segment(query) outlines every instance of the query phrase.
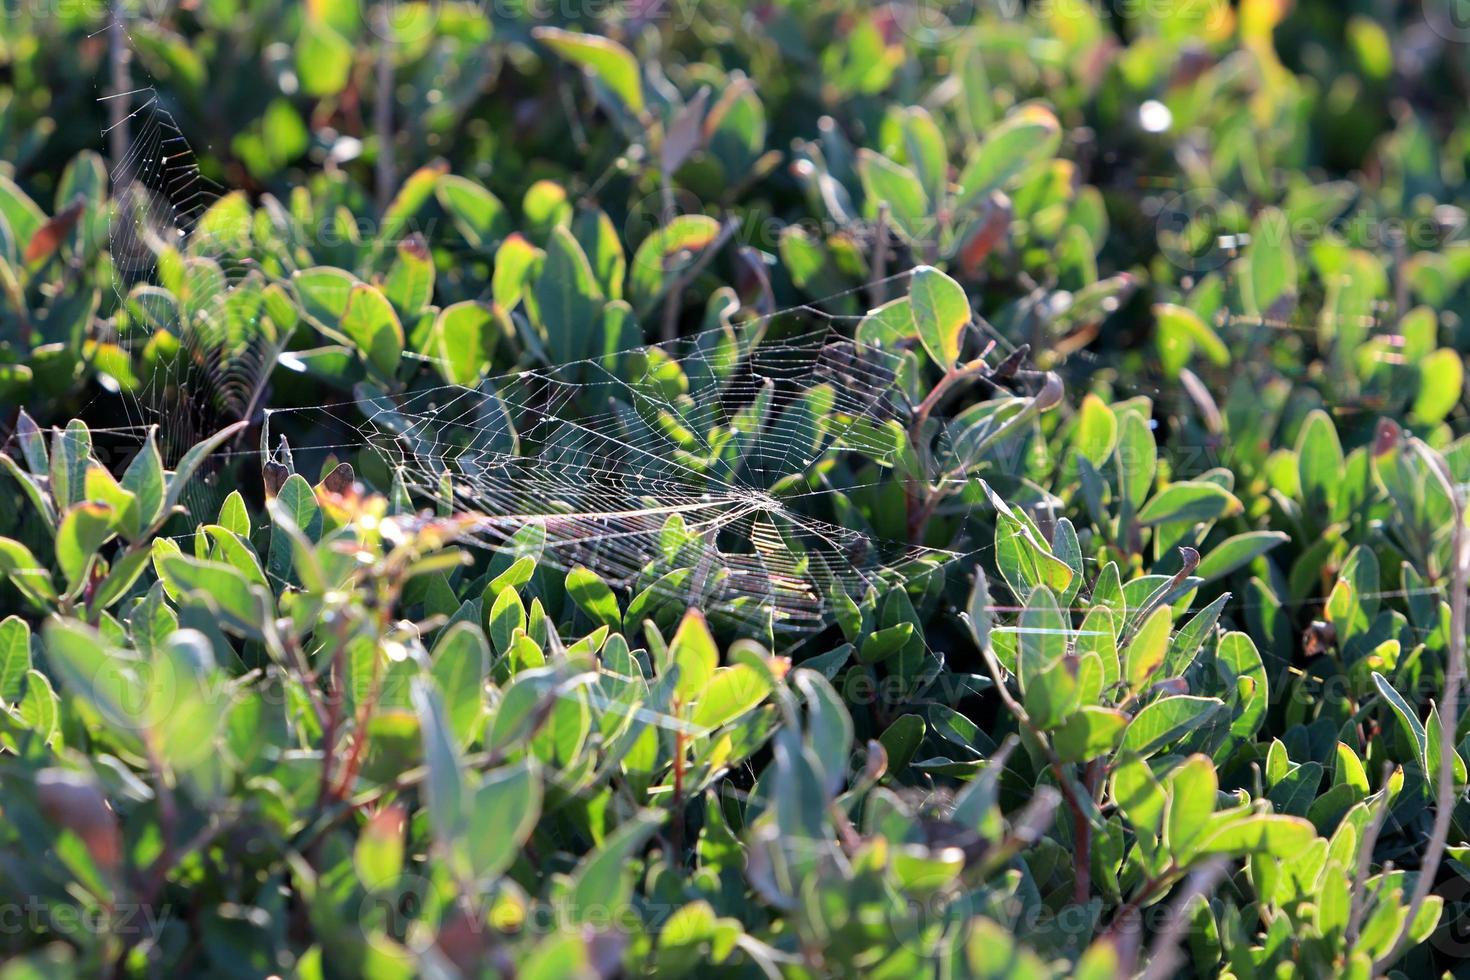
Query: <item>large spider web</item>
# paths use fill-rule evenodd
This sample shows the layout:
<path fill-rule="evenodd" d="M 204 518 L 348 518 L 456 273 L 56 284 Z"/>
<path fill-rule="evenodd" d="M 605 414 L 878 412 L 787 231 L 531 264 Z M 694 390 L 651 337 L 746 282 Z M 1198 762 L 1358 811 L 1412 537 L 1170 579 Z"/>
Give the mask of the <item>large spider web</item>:
<path fill-rule="evenodd" d="M 935 571 L 951 553 L 884 540 L 863 525 L 843 493 L 856 490 L 859 469 L 869 482 L 901 479 L 893 468 L 908 407 L 895 380 L 903 354 L 860 345 L 848 336 L 851 320 L 805 305 L 667 343 L 486 379 L 474 387 L 434 385 L 391 395 L 361 384 L 352 399 L 329 405 L 266 409 L 265 388 L 286 344 L 263 309 L 263 287 L 293 267 L 289 255 L 262 255 L 249 230 L 249 209 L 221 208 L 222 190 L 202 175 L 186 138 L 157 90 L 127 92 L 128 152 L 113 165 L 115 209 L 110 234 L 125 343 L 135 353 L 177 344 L 126 400 L 135 431 L 154 424 L 169 461 L 223 426 L 241 420 L 262 425 L 261 447 L 289 428 L 292 449 L 341 457 L 370 452 L 419 505 L 449 514 L 469 540 L 497 549 L 537 531 L 545 564 L 565 570 L 582 565 L 628 593 L 697 606 L 757 635 L 821 629 L 839 592 L 853 598 Z M 225 472 L 214 472 L 185 499 L 195 518 L 206 519 L 229 488 Z M 250 456 L 241 439 L 225 455 Z"/>
<path fill-rule="evenodd" d="M 584 566 L 631 593 L 646 589 L 765 629 L 804 631 L 820 627 L 836 591 L 855 597 L 941 564 L 949 552 L 884 542 L 865 529 L 843 525 L 830 516 L 835 489 L 804 477 L 822 461 L 850 451 L 889 467 L 896 452 L 893 393 L 897 355 L 859 347 L 829 326 L 770 342 L 762 336 L 763 320 L 739 330 L 721 330 L 614 355 L 487 379 L 475 388 L 440 386 L 397 397 L 374 395 L 337 406 L 272 411 L 268 417 L 303 416 L 313 432 L 335 432 L 343 447 L 359 440 L 384 459 L 400 482 L 418 497 L 443 501 L 472 539 L 498 547 L 529 526 L 539 530 L 546 558 L 554 567 Z"/>

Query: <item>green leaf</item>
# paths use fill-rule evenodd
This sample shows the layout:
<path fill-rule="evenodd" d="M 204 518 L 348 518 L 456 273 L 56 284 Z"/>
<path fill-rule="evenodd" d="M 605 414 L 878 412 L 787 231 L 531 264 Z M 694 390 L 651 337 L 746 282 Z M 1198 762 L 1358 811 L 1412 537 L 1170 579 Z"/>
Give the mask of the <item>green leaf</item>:
<path fill-rule="evenodd" d="M 15 437 L 21 449 L 23 458 L 31 474 L 38 477 L 49 475 L 49 456 L 44 435 L 29 414 L 23 408 L 19 410 L 15 424 Z"/>
<path fill-rule="evenodd" d="M 563 57 L 585 68 L 621 101 L 625 107 L 635 115 L 643 114 L 645 104 L 638 62 L 626 48 L 611 39 L 595 35 L 575 33 L 552 27 L 537 27 L 532 30 L 532 36 L 546 45 Z"/>
<path fill-rule="evenodd" d="M 28 624 L 17 616 L 11 615 L 0 621 L 0 704 L 13 705 L 19 702 L 24 694 L 27 675 L 31 668 L 31 656 L 30 651 L 31 633 Z"/>
<path fill-rule="evenodd" d="M 1209 824 L 1194 846 L 1195 855 L 1221 855 L 1236 856 L 1255 853 L 1267 854 L 1285 860 L 1297 858 L 1316 838 L 1316 830 L 1309 821 L 1298 817 L 1273 814 L 1253 814 L 1243 817 L 1221 813 L 1213 816 Z"/>
<path fill-rule="evenodd" d="M 49 493 L 38 478 L 20 468 L 19 464 L 7 454 L 0 452 L 0 463 L 18 483 L 50 535 L 54 535 L 56 528 L 56 516 L 54 503 Z"/>
<path fill-rule="evenodd" d="M 1154 436 L 1146 419 L 1139 412 L 1130 411 L 1122 413 L 1119 441 L 1114 453 L 1124 497 L 1135 511 L 1147 495 L 1153 483 L 1157 465 L 1157 447 Z"/>
<path fill-rule="evenodd" d="M 1373 682 L 1379 693 L 1390 706 L 1398 717 L 1405 734 L 1416 751 L 1416 762 L 1425 759 L 1428 751 L 1428 739 L 1426 729 L 1414 709 L 1381 673 L 1374 671 L 1372 675 Z"/>
<path fill-rule="evenodd" d="M 890 772 L 902 772 L 907 770 L 922 742 L 927 728 L 925 721 L 920 715 L 909 713 L 901 716 L 885 729 L 878 739 L 888 758 L 888 768 Z"/>
<path fill-rule="evenodd" d="M 76 592 L 83 583 L 84 575 L 98 550 L 112 535 L 111 527 L 115 514 L 113 507 L 98 502 L 84 501 L 69 509 L 63 517 L 57 533 L 55 548 L 58 565 L 66 582 L 68 594 Z"/>
<path fill-rule="evenodd" d="M 1140 693 L 1146 689 L 1164 663 L 1167 655 L 1172 624 L 1172 611 L 1168 605 L 1161 605 L 1148 616 L 1129 644 L 1124 657 L 1126 677 L 1130 691 Z"/>
<path fill-rule="evenodd" d="M 474 301 L 464 301 L 444 308 L 437 316 L 431 334 L 432 353 L 443 377 L 451 383 L 468 387 L 476 385 L 489 367 L 501 332 L 490 307 Z"/>
<path fill-rule="evenodd" d="M 1025 692 L 1024 704 L 1027 714 L 1038 728 L 1048 730 L 1061 726 L 1081 705 L 1081 693 L 1078 661 L 1075 656 L 1063 656 L 1032 678 Z"/>
<path fill-rule="evenodd" d="M 909 297 L 914 323 L 921 342 L 935 363 L 946 370 L 953 368 L 958 360 L 964 332 L 970 321 L 971 311 L 968 299 L 962 287 L 947 275 L 930 266 L 921 266 L 912 273 Z"/>
<path fill-rule="evenodd" d="M 1146 526 L 1167 523 L 1194 523 L 1214 521 L 1243 511 L 1243 503 L 1231 493 L 1216 483 L 1204 481 L 1181 481 L 1170 484 L 1150 499 L 1137 515 L 1139 523 Z"/>
<path fill-rule="evenodd" d="M 685 614 L 670 644 L 669 651 L 670 662 L 680 669 L 674 690 L 685 704 L 695 702 L 713 674 L 719 661 L 718 650 L 702 613 L 691 607 Z"/>
<path fill-rule="evenodd" d="M 1268 676 L 1260 654 L 1248 635 L 1240 632 L 1228 632 L 1222 636 L 1217 647 L 1216 656 L 1226 681 L 1234 685 L 1237 697 L 1231 729 L 1232 735 L 1242 739 L 1252 739 L 1264 721 L 1269 704 Z"/>
<path fill-rule="evenodd" d="M 868 312 L 856 329 L 856 341 L 865 346 L 892 349 L 902 341 L 916 336 L 911 300 L 907 295 L 887 302 Z"/>
<path fill-rule="evenodd" d="M 448 165 L 441 160 L 436 160 L 417 169 L 406 178 L 384 211 L 374 247 L 379 249 L 399 242 L 408 236 L 410 220 L 426 206 L 439 182 L 445 174 Z"/>
<path fill-rule="evenodd" d="M 1269 207 L 1262 210 L 1252 227 L 1251 238 L 1246 257 L 1248 272 L 1245 278 L 1248 312 L 1261 316 L 1284 320 L 1294 304 L 1297 285 L 1297 268 L 1290 221 L 1279 209 Z"/>
<path fill-rule="evenodd" d="M 1425 755 L 1423 761 L 1424 771 L 1437 780 L 1442 757 L 1443 739 L 1443 731 L 1437 706 L 1432 705 L 1426 725 Z M 1456 786 L 1463 787 L 1466 782 L 1467 773 L 1465 764 L 1459 753 L 1451 747 L 1453 778 Z"/>
<path fill-rule="evenodd" d="M 700 693 L 690 722 L 698 728 L 712 730 L 732 721 L 764 700 L 772 690 L 768 675 L 747 664 L 742 663 L 716 669 Z"/>
<path fill-rule="evenodd" d="M 367 820 L 354 848 L 353 864 L 360 881 L 370 890 L 386 889 L 397 883 L 401 873 L 405 848 L 403 811 L 396 805 L 380 810 Z"/>
<path fill-rule="evenodd" d="M 402 320 L 414 321 L 432 301 L 435 278 L 434 263 L 422 236 L 414 235 L 398 243 L 394 261 L 382 285 L 383 292 L 393 305 Z"/>
<path fill-rule="evenodd" d="M 930 201 L 921 181 L 912 170 L 890 160 L 886 157 L 865 148 L 858 152 L 857 169 L 865 194 L 864 213 L 870 221 L 878 216 L 880 202 L 888 204 L 893 227 L 912 245 L 924 245 L 932 238 L 935 230 L 933 221 L 930 217 Z"/>
<path fill-rule="evenodd" d="M 1285 532 L 1264 530 L 1245 532 L 1228 538 L 1212 549 L 1201 561 L 1194 575 L 1206 582 L 1217 580 L 1226 576 L 1290 539 Z"/>
<path fill-rule="evenodd" d="M 51 488 L 58 510 L 64 511 L 85 499 L 85 475 L 91 463 L 92 440 L 91 435 L 85 424 L 77 420 L 72 420 L 64 430 L 57 430 L 53 436 L 50 467 Z"/>
<path fill-rule="evenodd" d="M 503 655 L 509 652 L 514 635 L 517 631 L 525 629 L 527 620 L 524 606 L 515 588 L 506 588 L 496 593 L 490 608 L 487 631 L 496 651 Z"/>
<path fill-rule="evenodd" d="M 468 790 L 464 783 L 464 766 L 438 691 L 429 678 L 417 677 L 412 681 L 411 698 L 419 723 L 427 772 L 425 783 L 429 824 L 437 844 L 450 857 L 460 854 L 466 825 L 466 800 Z"/>
<path fill-rule="evenodd" d="M 1186 307 L 1165 303 L 1154 305 L 1153 311 L 1157 326 L 1155 340 L 1166 374 L 1175 379 L 1186 365 L 1195 350 L 1199 350 L 1215 366 L 1227 366 L 1230 362 L 1230 352 L 1214 331 L 1207 326 L 1197 313 Z"/>
<path fill-rule="evenodd" d="M 565 908 L 572 924 L 580 924 L 599 909 L 623 908 L 630 896 L 636 856 L 664 819 L 661 814 L 643 810 L 622 823 L 599 848 L 589 853 L 574 870 Z"/>
<path fill-rule="evenodd" d="M 528 280 L 537 263 L 544 254 L 519 234 L 511 234 L 502 243 L 496 252 L 491 284 L 491 293 L 495 303 L 501 310 L 510 311 L 520 303 Z"/>
<path fill-rule="evenodd" d="M 1450 348 L 1441 348 L 1428 355 L 1419 364 L 1420 384 L 1413 403 L 1412 414 L 1421 424 L 1434 425 L 1442 421 L 1463 399 L 1465 389 L 1464 364 L 1459 352 Z"/>
<path fill-rule="evenodd" d="M 430 655 L 432 674 L 442 695 L 447 723 L 460 749 L 466 748 L 479 730 L 484 711 L 484 681 L 489 669 L 490 651 L 483 632 L 476 623 L 459 621 L 446 628 L 438 638 Z"/>
<path fill-rule="evenodd" d="M 1223 703 L 1215 698 L 1179 695 L 1162 698 L 1147 705 L 1135 715 L 1125 732 L 1119 752 L 1136 754 L 1142 759 L 1176 744 L 1187 735 L 1211 719 L 1215 712 L 1223 707 Z"/>
<path fill-rule="evenodd" d="M 322 517 L 313 488 L 300 474 L 291 474 L 282 485 L 272 505 L 310 541 L 314 541 L 321 531 Z M 272 528 L 266 567 L 269 579 L 277 584 L 286 582 L 292 563 L 293 547 L 291 538 L 280 525 Z"/>
<path fill-rule="evenodd" d="M 590 352 L 599 328 L 604 299 L 588 259 L 569 229 L 559 226 L 552 230 L 541 272 L 532 289 L 546 341 L 547 355 L 554 363 L 565 364 L 584 359 Z"/>
<path fill-rule="evenodd" d="M 227 496 L 219 511 L 216 524 L 244 541 L 248 541 L 252 530 L 249 516 L 243 497 L 237 489 Z"/>
<path fill-rule="evenodd" d="M 582 208 L 572 223 L 572 231 L 588 260 L 603 294 L 610 300 L 621 300 L 626 270 L 626 259 L 621 239 L 609 216 L 599 208 Z"/>
<path fill-rule="evenodd" d="M 1112 410 L 1094 394 L 1090 393 L 1085 396 L 1079 409 L 1076 423 L 1072 435 L 1072 447 L 1096 466 L 1100 466 L 1113 452 L 1118 438 L 1118 422 Z"/>
<path fill-rule="evenodd" d="M 1074 713 L 1052 735 L 1053 747 L 1063 762 L 1080 763 L 1108 755 L 1116 747 L 1129 720 L 1126 714 L 1116 709 L 1095 705 L 1085 705 Z"/>
<path fill-rule="evenodd" d="M 133 496 L 116 481 L 108 470 L 99 464 L 93 463 L 88 468 L 85 479 L 85 500 L 105 505 L 113 510 L 113 525 L 116 530 L 137 532 L 134 528 L 124 526 L 125 522 L 124 517 L 125 513 L 133 509 Z"/>
<path fill-rule="evenodd" d="M 489 251 L 495 249 L 511 230 L 511 224 L 505 208 L 500 199 L 479 184 L 460 176 L 447 174 L 439 178 L 434 191 L 439 202 L 449 214 L 461 236 L 473 247 Z"/>
<path fill-rule="evenodd" d="M 391 381 L 396 373 L 403 351 L 405 338 L 402 326 L 391 303 L 376 287 L 358 282 L 351 288 L 338 325 L 340 330 L 352 341 L 361 357 L 378 377 L 385 381 Z"/>
<path fill-rule="evenodd" d="M 537 556 L 532 554 L 523 554 L 516 558 L 487 585 L 486 592 L 497 596 L 506 589 L 517 589 L 529 582 L 535 573 Z"/>
<path fill-rule="evenodd" d="M 1167 801 L 1165 791 L 1146 762 L 1141 759 L 1125 759 L 1115 765 L 1112 786 L 1112 797 L 1130 825 L 1141 834 L 1148 834 L 1155 838 L 1162 837 Z"/>
<path fill-rule="evenodd" d="M 47 221 L 45 213 L 10 177 L 0 173 L 0 216 L 22 249 L 27 247 L 36 233 Z M 5 254 L 0 251 L 0 259 Z"/>
<path fill-rule="evenodd" d="M 1329 520 L 1337 501 L 1343 474 L 1344 456 L 1332 418 L 1319 408 L 1309 414 L 1298 435 L 1297 449 L 1298 467 L 1304 512 L 1311 516 L 1314 524 L 1325 525 Z"/>
<path fill-rule="evenodd" d="M 0 538 L 0 570 L 20 592 L 38 606 L 45 608 L 58 599 L 50 572 L 24 544 L 9 538 Z"/>
<path fill-rule="evenodd" d="M 25 678 L 25 691 L 17 710 L 20 719 L 30 730 L 38 734 L 44 743 L 50 744 L 57 738 L 60 702 L 47 676 L 39 671 L 32 668 Z"/>
<path fill-rule="evenodd" d="M 42 632 L 48 667 L 70 694 L 89 706 L 115 734 L 130 741 L 142 730 L 154 726 L 167 706 L 150 698 L 143 689 L 139 669 L 141 663 L 132 652 L 118 649 L 107 641 L 94 629 L 74 621 L 51 619 Z"/>
<path fill-rule="evenodd" d="M 245 575 L 231 565 L 158 550 L 156 546 L 153 555 L 155 567 L 167 586 L 179 594 L 195 594 L 205 599 L 223 615 L 225 624 L 245 636 L 258 636 L 265 619 L 272 614 L 265 600 L 265 590 L 258 585 L 253 588 Z"/>
<path fill-rule="evenodd" d="M 962 210 L 980 205 L 994 191 L 1003 189 L 1011 180 L 1030 168 L 1055 155 L 1061 140 L 1061 126 L 1054 112 L 1038 104 L 1032 103 L 1017 108 L 1004 121 L 988 130 L 984 140 L 970 158 L 961 175 L 958 208 Z"/>
<path fill-rule="evenodd" d="M 504 872 L 514 862 L 534 830 L 541 812 L 543 790 L 534 759 L 528 756 L 519 763 L 491 772 L 473 792 L 469 800 L 464 847 L 470 869 L 479 880 L 489 882 Z"/>
<path fill-rule="evenodd" d="M 579 565 L 567 573 L 565 585 L 568 594 L 582 611 L 597 624 L 605 625 L 614 630 L 622 629 L 622 619 L 618 601 L 612 590 L 601 577 L 591 570 Z"/>
<path fill-rule="evenodd" d="M 859 662 L 867 664 L 878 663 L 902 651 L 914 636 L 915 628 L 914 623 L 905 622 L 873 631 L 863 638 L 859 647 L 858 658 Z"/>
<path fill-rule="evenodd" d="M 1016 629 L 1019 634 L 1018 677 L 1023 692 L 1043 674 L 1064 657 L 1067 651 L 1069 630 L 1052 592 L 1044 587 L 1039 587 L 1031 593 L 1021 614 Z"/>
<path fill-rule="evenodd" d="M 302 23 L 302 31 L 296 43 L 296 69 L 304 94 L 314 97 L 335 96 L 346 87 L 352 67 L 353 49 L 351 44 L 327 23 L 315 16 L 307 16 Z"/>
<path fill-rule="evenodd" d="M 115 562 L 88 601 L 89 608 L 93 610 L 105 609 L 124 597 L 146 568 L 151 558 L 149 551 L 141 549 L 134 551 L 126 551 Z"/>
<path fill-rule="evenodd" d="M 668 223 L 650 234 L 638 247 L 629 270 L 629 290 L 634 306 L 644 312 L 660 299 L 671 282 L 683 272 L 699 253 L 720 239 L 721 228 L 718 220 L 703 214 L 686 214 L 675 217 Z"/>
<path fill-rule="evenodd" d="M 1190 848 L 1203 834 L 1214 809 L 1219 785 L 1214 765 L 1206 755 L 1194 755 L 1171 771 L 1166 781 L 1167 804 L 1164 831 L 1164 843 L 1177 862 L 1185 864 L 1190 853 Z"/>

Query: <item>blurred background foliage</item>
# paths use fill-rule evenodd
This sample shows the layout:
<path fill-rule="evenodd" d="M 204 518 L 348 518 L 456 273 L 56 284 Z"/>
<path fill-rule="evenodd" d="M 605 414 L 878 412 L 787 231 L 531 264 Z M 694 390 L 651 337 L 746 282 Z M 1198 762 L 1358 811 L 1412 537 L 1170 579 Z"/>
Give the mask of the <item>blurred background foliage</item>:
<path fill-rule="evenodd" d="M 725 969 L 734 974 L 1112 975 L 1183 944 L 1195 974 L 1418 973 L 1455 965 L 1470 863 L 1466 722 L 1439 722 L 1452 661 L 1457 492 L 1470 478 L 1465 409 L 1470 34 L 1450 1 L 828 2 L 124 2 L 118 36 L 102 3 L 20 2 L 4 6 L 0 44 L 0 406 L 16 506 L 0 508 L 6 611 L 0 638 L 8 826 L 0 877 L 58 904 L 196 907 L 153 946 L 123 932 L 64 936 L 85 967 L 123 973 L 233 966 L 243 974 L 515 970 L 527 976 Z M 215 496 L 177 517 L 202 439 L 257 435 L 262 410 L 385 400 L 766 319 L 775 337 L 830 320 L 898 359 L 892 400 L 908 414 L 883 453 L 782 476 L 830 490 L 834 520 L 881 537 L 962 550 L 974 559 L 882 595 L 835 597 L 831 624 L 794 651 L 744 646 L 717 623 L 615 599 L 601 580 L 550 568 L 524 539 L 460 563 L 441 524 L 419 523 L 372 456 L 307 458 L 274 479 L 249 452 L 208 470 Z M 139 276 L 108 232 L 125 201 L 108 137 L 118 79 L 131 86 L 128 140 L 182 133 L 212 192 L 182 252 L 163 246 Z M 520 929 L 540 909 L 583 911 L 590 897 L 633 910 L 633 928 Z M 141 404 L 162 411 L 161 445 L 113 446 L 110 431 Z M 696 738 L 635 724 L 639 709 L 701 722 Z M 325 442 L 306 410 L 278 419 L 296 446 Z M 144 689 L 140 724 L 99 676 Z M 44 926 L 0 941 L 28 953 L 56 932 Z M 1175 913 L 1138 934 L 1129 918 L 1152 906 Z M 1442 828 L 1450 846 L 1443 865 L 1424 843 Z M 188 711 L 158 713 L 152 682 Z M 203 393 L 171 387 L 202 364 Z M 350 697 L 348 717 L 324 717 L 332 696 Z M 39 952 L 24 969 L 67 970 Z"/>

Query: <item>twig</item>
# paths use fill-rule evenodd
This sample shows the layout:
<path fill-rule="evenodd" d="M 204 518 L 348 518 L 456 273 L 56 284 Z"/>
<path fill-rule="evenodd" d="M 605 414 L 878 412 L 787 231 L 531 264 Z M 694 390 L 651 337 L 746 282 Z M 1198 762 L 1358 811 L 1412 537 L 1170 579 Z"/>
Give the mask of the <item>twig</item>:
<path fill-rule="evenodd" d="M 1350 945 L 1355 942 L 1367 907 L 1365 885 L 1371 870 L 1372 857 L 1376 842 L 1388 812 L 1389 796 L 1386 786 L 1393 770 L 1385 763 L 1379 783 L 1381 795 L 1379 802 L 1375 809 L 1358 845 L 1358 859 L 1350 895 L 1351 906 L 1349 921 L 1345 934 L 1346 941 Z"/>
<path fill-rule="evenodd" d="M 875 308 L 885 302 L 887 297 L 886 282 L 886 274 L 888 251 L 887 243 L 890 211 L 890 204 L 886 201 L 880 202 L 874 230 L 873 255 L 869 287 L 870 302 Z"/>
<path fill-rule="evenodd" d="M 1217 859 L 1206 863 L 1190 874 L 1185 887 L 1171 904 L 1164 928 L 1157 934 L 1149 950 L 1148 965 L 1141 980 L 1164 980 L 1173 974 L 1181 959 L 1178 947 L 1187 925 L 1186 913 L 1191 903 L 1210 894 L 1227 872 L 1230 863 L 1224 859 Z"/>
<path fill-rule="evenodd" d="M 740 226 L 742 221 L 736 216 L 726 220 L 715 240 L 705 247 L 698 259 L 692 263 L 678 276 L 665 294 L 662 327 L 662 337 L 664 341 L 672 341 L 678 337 L 678 319 L 681 311 L 683 291 L 708 265 Z"/>
<path fill-rule="evenodd" d="M 124 0 L 112 0 L 108 30 L 108 42 L 112 95 L 108 100 L 109 122 L 109 151 L 112 157 L 112 178 L 115 186 L 128 187 L 128 175 L 125 170 L 129 146 L 129 132 L 128 121 L 131 103 L 128 64 L 128 49 L 124 24 L 126 13 Z"/>
<path fill-rule="evenodd" d="M 393 119 L 394 78 L 390 39 L 392 32 L 387 0 L 381 0 L 374 13 L 378 20 L 378 35 L 374 116 L 374 126 L 378 141 L 376 165 L 377 202 L 380 213 L 389 206 L 396 184 Z"/>
<path fill-rule="evenodd" d="M 1005 672 L 996 659 L 992 647 L 987 643 L 981 647 L 982 656 L 995 682 L 995 688 L 1003 703 L 1016 718 L 1018 723 L 1031 732 L 1047 756 L 1061 796 L 1066 802 L 1072 816 L 1078 853 L 1074 863 L 1074 898 L 1079 905 L 1085 905 L 1090 899 L 1091 872 L 1090 865 L 1090 843 L 1091 825 L 1087 817 L 1087 810 L 1077 796 L 1071 780 L 1065 777 L 1064 764 L 1052 749 L 1044 734 L 1031 721 L 1027 712 L 1010 692 L 1005 683 Z"/>
<path fill-rule="evenodd" d="M 1467 586 L 1470 582 L 1470 551 L 1466 547 L 1465 525 L 1466 504 L 1443 457 L 1415 437 L 1408 443 L 1425 461 L 1455 507 L 1451 543 L 1452 561 L 1450 603 L 1450 638 L 1440 719 L 1440 753 L 1435 818 L 1408 908 L 1397 938 L 1389 952 L 1374 963 L 1374 974 L 1378 973 L 1400 955 L 1424 903 L 1433 887 L 1448 839 L 1456 793 L 1454 769 L 1456 754 L 1454 738 L 1458 726 L 1459 696 L 1464 674 Z"/>

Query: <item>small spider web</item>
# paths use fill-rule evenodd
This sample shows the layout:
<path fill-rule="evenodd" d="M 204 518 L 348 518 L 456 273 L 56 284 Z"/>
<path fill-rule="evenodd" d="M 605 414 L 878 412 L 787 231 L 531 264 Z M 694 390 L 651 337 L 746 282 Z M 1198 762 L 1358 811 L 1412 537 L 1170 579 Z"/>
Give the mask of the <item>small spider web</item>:
<path fill-rule="evenodd" d="M 119 342 L 144 366 L 137 385 L 122 398 L 131 423 L 140 428 L 156 425 L 160 451 L 170 466 L 195 443 L 233 422 L 260 417 L 269 375 L 285 341 L 263 310 L 263 291 L 247 286 L 264 284 L 265 277 L 250 255 L 249 211 L 242 198 L 224 196 L 220 187 L 201 173 L 196 155 L 157 90 L 149 87 L 102 97 L 104 102 L 120 102 L 128 109 L 105 132 L 125 126 L 127 152 L 112 164 L 113 209 L 108 228 Z M 218 491 L 197 480 L 185 501 L 196 515 L 217 504 Z"/>

